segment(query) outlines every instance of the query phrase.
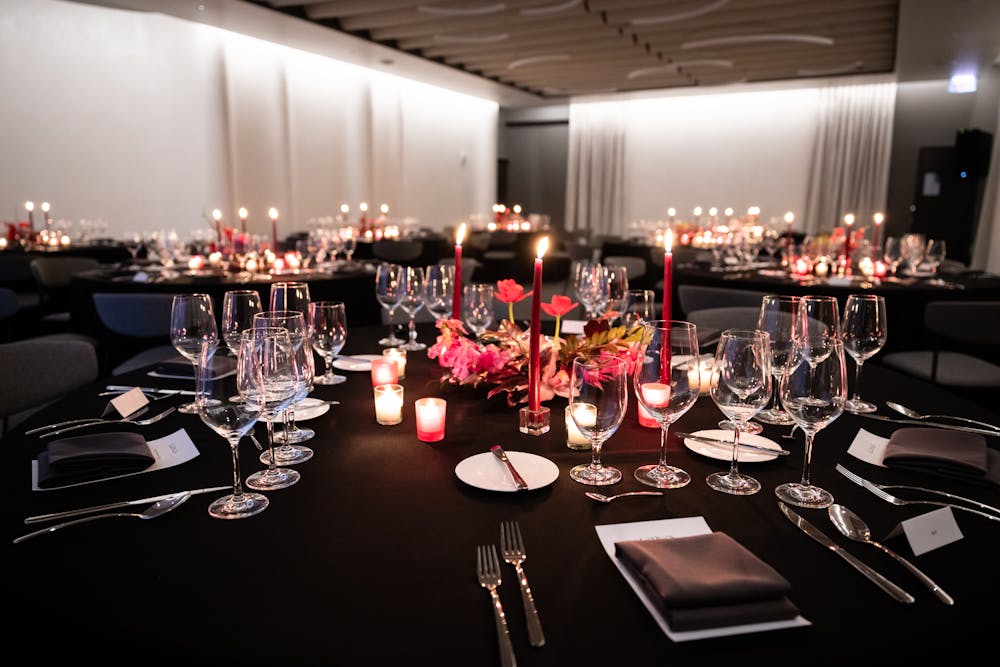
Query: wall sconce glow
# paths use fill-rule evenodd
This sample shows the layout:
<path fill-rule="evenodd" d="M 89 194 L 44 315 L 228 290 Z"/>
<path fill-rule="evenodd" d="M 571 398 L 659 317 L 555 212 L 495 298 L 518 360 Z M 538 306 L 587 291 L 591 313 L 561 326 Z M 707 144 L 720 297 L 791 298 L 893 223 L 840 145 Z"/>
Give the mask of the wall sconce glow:
<path fill-rule="evenodd" d="M 977 88 L 977 75 L 973 72 L 956 72 L 950 77 L 948 85 L 948 93 L 954 93 L 959 94 L 976 92 Z"/>

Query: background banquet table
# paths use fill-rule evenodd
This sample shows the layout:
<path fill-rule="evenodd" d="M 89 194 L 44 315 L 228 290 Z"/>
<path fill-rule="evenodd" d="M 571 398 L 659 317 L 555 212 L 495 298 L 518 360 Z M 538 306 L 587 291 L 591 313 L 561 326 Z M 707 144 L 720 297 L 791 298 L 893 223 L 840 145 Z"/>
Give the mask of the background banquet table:
<path fill-rule="evenodd" d="M 591 455 L 566 448 L 562 398 L 552 400 L 552 431 L 538 438 L 518 433 L 516 410 L 478 390 L 440 386 L 440 369 L 422 353 L 409 353 L 403 423 L 394 427 L 375 424 L 369 373 L 351 373 L 342 385 L 316 387 L 313 397 L 342 401 L 321 416 L 301 424 L 316 429 L 314 458 L 298 467 L 303 479 L 295 486 L 268 494 L 271 505 L 257 517 L 228 523 L 210 518 L 205 508 L 218 494 L 200 495 L 155 521 L 116 519 L 70 528 L 8 548 L 7 608 L 10 612 L 9 636 L 38 660 L 94 659 L 106 664 L 387 664 L 498 665 L 492 611 L 475 575 L 475 546 L 497 542 L 501 520 L 519 520 L 528 556 L 525 566 L 547 636 L 544 648 L 529 647 L 513 568 L 504 564 L 501 592 L 519 665 L 703 664 L 803 662 L 807 664 L 897 664 L 910 659 L 949 656 L 953 661 L 989 650 L 1000 578 L 994 553 L 1000 524 L 956 512 L 963 539 L 912 559 L 957 600 L 946 607 L 886 555 L 838 536 L 823 510 L 799 512 L 849 551 L 915 595 L 916 604 L 902 606 L 792 525 L 778 510 L 774 486 L 800 478 L 803 441 L 780 438 L 789 429 L 767 426 L 764 434 L 792 450 L 792 456 L 741 466 L 762 481 L 763 491 L 745 498 L 710 491 L 703 479 L 729 464 L 689 451 L 671 437 L 668 460 L 692 473 L 693 483 L 659 498 L 637 498 L 606 505 L 589 500 L 567 471 Z M 670 642 L 601 548 L 594 526 L 702 515 L 713 530 L 724 531 L 782 573 L 794 587 L 790 597 L 812 626 L 682 643 Z M 231 482 L 229 447 L 195 417 L 176 414 L 141 431 L 150 440 L 184 428 L 201 455 L 175 468 L 60 490 L 32 492 L 29 483 L 30 462 L 46 445 L 23 430 L 49 422 L 97 414 L 109 398 L 96 396 L 107 380 L 80 390 L 27 421 L 4 439 L 9 459 L 7 539 L 29 531 L 21 522 L 28 515 Z M 845 414 L 817 437 L 812 479 L 865 519 L 880 539 L 899 522 L 929 509 L 890 506 L 834 472 L 837 461 L 875 481 L 920 483 L 998 504 L 997 490 L 872 468 L 845 453 L 859 427 L 887 437 L 894 425 Z M 548 487 L 516 494 L 475 489 L 456 478 L 455 464 L 498 443 L 510 451 L 536 452 L 557 464 L 560 476 Z M 997 422 L 996 414 L 873 363 L 865 369 L 865 398 Z M 638 426 L 632 396 L 628 416 L 605 448 L 604 463 L 621 468 L 625 480 L 603 491 L 639 490 L 632 471 L 657 458 L 658 431 Z M 413 402 L 431 394 L 448 398 L 447 434 L 441 443 L 422 443 L 415 438 Z M 721 415 L 707 395 L 673 427 L 680 432 L 714 427 Z M 345 353 L 373 353 L 376 329 L 351 328 Z M 190 389 L 187 382 L 152 379 L 140 370 L 115 382 Z M 254 449 L 246 440 L 241 450 L 243 476 L 260 468 Z M 904 540 L 886 542 L 905 556 L 912 556 Z M 424 325 L 419 339 L 431 343 L 434 331 Z"/>

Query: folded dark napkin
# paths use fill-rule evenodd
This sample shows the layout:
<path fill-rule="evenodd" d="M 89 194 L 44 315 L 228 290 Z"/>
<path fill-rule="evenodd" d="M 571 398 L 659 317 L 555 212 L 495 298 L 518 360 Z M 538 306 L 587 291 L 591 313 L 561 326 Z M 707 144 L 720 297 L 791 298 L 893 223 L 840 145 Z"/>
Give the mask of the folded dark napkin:
<path fill-rule="evenodd" d="M 725 533 L 714 532 L 709 534 L 663 539 L 616 542 L 616 555 L 640 581 L 647 593 L 663 614 L 673 631 L 687 631 L 744 624 L 793 619 L 800 613 L 787 597 L 792 588 L 787 580 L 770 566 Z"/>
<path fill-rule="evenodd" d="M 144 437 L 137 433 L 118 432 L 86 435 L 61 439 L 49 443 L 45 452 L 40 453 L 37 459 L 39 488 L 50 488 L 116 476 L 141 471 L 153 464 L 155 459 Z"/>
<path fill-rule="evenodd" d="M 891 436 L 885 450 L 883 461 L 886 467 L 934 475 L 996 487 L 1000 487 L 1000 452 L 989 448 L 982 434 L 934 428 L 913 427 L 897 429 Z"/>
<path fill-rule="evenodd" d="M 152 371 L 160 375 L 195 380 L 195 369 L 193 363 L 180 355 L 163 361 L 156 365 Z M 235 358 L 218 354 L 213 357 L 213 367 L 217 373 L 227 373 L 236 369 L 236 360 Z"/>

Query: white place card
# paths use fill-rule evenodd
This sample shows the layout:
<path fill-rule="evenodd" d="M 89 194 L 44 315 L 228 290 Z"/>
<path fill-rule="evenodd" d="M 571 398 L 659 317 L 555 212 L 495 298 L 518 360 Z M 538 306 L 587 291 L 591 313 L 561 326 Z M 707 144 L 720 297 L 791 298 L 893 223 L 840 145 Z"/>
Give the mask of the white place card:
<path fill-rule="evenodd" d="M 560 330 L 562 334 L 584 334 L 584 328 L 587 322 L 584 320 L 566 319 L 562 320 Z"/>
<path fill-rule="evenodd" d="M 128 391 L 111 400 L 110 403 L 121 416 L 122 418 L 126 418 L 145 406 L 149 404 L 149 400 L 139 388 L 136 387 Z"/>
<path fill-rule="evenodd" d="M 861 428 L 846 452 L 860 460 L 870 464 L 885 468 L 883 461 L 886 447 L 890 439 L 875 435 Z"/>
<path fill-rule="evenodd" d="M 919 556 L 940 547 L 961 540 L 963 536 L 958 526 L 951 508 L 945 507 L 903 521 L 890 532 L 886 539 L 895 537 L 903 532 L 915 556 Z"/>

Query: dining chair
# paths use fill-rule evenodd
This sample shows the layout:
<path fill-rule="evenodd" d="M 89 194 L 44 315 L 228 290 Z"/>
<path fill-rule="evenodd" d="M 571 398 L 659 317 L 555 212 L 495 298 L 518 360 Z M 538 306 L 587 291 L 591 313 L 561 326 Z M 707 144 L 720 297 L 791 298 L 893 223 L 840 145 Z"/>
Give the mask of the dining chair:
<path fill-rule="evenodd" d="M 174 294 L 166 293 L 94 293 L 93 300 L 98 317 L 105 331 L 102 347 L 104 352 L 104 368 L 113 367 L 111 375 L 119 375 L 163 361 L 178 355 L 176 349 L 169 343 L 171 310 Z"/>
<path fill-rule="evenodd" d="M 423 242 L 414 240 L 380 240 L 373 244 L 372 251 L 375 258 L 380 260 L 404 265 L 415 261 L 422 255 L 423 249 Z"/>
<path fill-rule="evenodd" d="M 687 313 L 684 319 L 696 325 L 698 333 L 699 343 L 706 346 L 716 344 L 720 333 L 727 329 L 738 329 L 753 330 L 757 328 L 760 307 L 744 306 L 733 306 L 729 307 L 705 308 Z M 714 352 L 714 347 L 710 350 L 702 350 L 702 352 Z"/>
<path fill-rule="evenodd" d="M 613 255 L 604 257 L 603 264 L 610 265 L 624 266 L 627 271 L 627 275 L 631 285 L 632 282 L 638 283 L 642 282 L 648 271 L 647 261 L 641 257 L 617 255 Z"/>
<path fill-rule="evenodd" d="M 680 310 L 684 314 L 689 314 L 697 311 L 711 308 L 734 307 L 753 307 L 759 309 L 765 292 L 733 288 L 728 288 L 697 285 L 678 285 L 677 290 Z"/>
<path fill-rule="evenodd" d="M 70 298 L 69 290 L 74 275 L 81 272 L 98 269 L 101 265 L 97 259 L 85 257 L 41 257 L 31 260 L 29 267 L 38 287 L 43 323 L 68 325 L 70 321 Z"/>

